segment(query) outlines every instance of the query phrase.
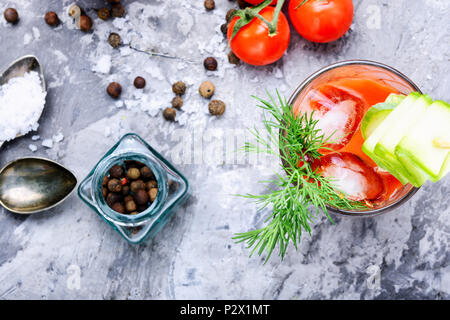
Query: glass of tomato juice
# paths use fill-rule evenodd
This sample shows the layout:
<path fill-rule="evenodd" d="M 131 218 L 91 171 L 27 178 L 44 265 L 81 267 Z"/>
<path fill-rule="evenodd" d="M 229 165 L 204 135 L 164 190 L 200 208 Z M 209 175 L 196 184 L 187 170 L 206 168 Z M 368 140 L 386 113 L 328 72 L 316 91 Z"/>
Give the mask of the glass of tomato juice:
<path fill-rule="evenodd" d="M 409 184 L 403 185 L 387 171 L 377 166 L 361 149 L 364 140 L 361 130 L 361 123 L 364 116 L 371 106 L 384 101 L 392 93 L 406 95 L 414 91 L 421 93 L 420 89 L 407 77 L 393 68 L 377 62 L 362 60 L 353 60 L 336 63 L 321 69 L 309 77 L 298 87 L 290 98 L 289 103 L 293 108 L 295 114 L 304 113 L 313 114 L 313 118 L 319 120 L 315 127 L 322 130 L 325 137 L 331 136 L 331 140 L 319 161 L 319 173 L 334 179 L 334 183 L 338 189 L 346 194 L 349 199 L 357 201 L 364 205 L 364 209 L 356 211 L 349 211 L 328 207 L 330 211 L 338 214 L 354 216 L 373 216 L 393 210 L 407 201 L 418 189 Z"/>

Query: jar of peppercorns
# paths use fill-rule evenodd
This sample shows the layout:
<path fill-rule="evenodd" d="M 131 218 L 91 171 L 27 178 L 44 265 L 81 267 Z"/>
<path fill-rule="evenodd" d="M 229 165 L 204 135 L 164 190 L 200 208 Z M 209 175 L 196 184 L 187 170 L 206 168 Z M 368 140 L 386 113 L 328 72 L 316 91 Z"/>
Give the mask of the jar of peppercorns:
<path fill-rule="evenodd" d="M 119 142 L 111 149 L 104 156 L 81 183 L 78 189 L 78 193 L 81 199 L 93 209 L 99 216 L 116 230 L 130 243 L 137 244 L 149 237 L 153 237 L 164 225 L 168 219 L 189 196 L 188 190 L 189 186 L 187 180 L 165 159 L 153 149 L 138 135 L 130 133 L 121 138 Z"/>

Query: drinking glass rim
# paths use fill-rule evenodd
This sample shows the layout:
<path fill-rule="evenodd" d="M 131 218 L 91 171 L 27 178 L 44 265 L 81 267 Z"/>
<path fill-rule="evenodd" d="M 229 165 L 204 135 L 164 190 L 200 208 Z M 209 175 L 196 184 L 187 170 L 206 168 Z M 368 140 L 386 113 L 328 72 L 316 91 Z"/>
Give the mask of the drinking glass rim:
<path fill-rule="evenodd" d="M 346 60 L 334 63 L 321 68 L 309 76 L 297 86 L 297 87 L 288 99 L 288 104 L 293 106 L 295 99 L 303 90 L 303 89 L 318 77 L 323 74 L 334 69 L 351 65 L 359 65 L 379 67 L 393 73 L 409 84 L 416 92 L 422 93 L 421 91 L 415 83 L 405 75 L 396 69 L 388 65 L 370 60 L 360 60 L 357 59 L 353 60 Z M 394 202 L 384 207 L 363 211 L 352 211 L 339 209 L 326 205 L 327 211 L 344 216 L 361 217 L 373 217 L 390 211 L 400 206 L 409 200 L 420 188 L 415 187 L 413 186 L 411 190 L 401 198 Z"/>

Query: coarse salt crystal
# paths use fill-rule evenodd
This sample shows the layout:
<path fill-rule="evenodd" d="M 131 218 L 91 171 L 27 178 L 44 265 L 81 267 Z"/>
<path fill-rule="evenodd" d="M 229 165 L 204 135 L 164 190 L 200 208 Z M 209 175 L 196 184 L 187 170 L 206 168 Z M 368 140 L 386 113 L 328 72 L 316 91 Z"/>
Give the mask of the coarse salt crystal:
<path fill-rule="evenodd" d="M 47 148 L 52 148 L 53 146 L 53 140 L 51 139 L 45 139 L 44 141 L 43 139 L 42 146 L 43 146 Z"/>
<path fill-rule="evenodd" d="M 96 65 L 94 66 L 92 70 L 95 72 L 101 73 L 103 74 L 107 74 L 110 72 L 111 66 L 111 56 L 109 55 L 102 55 L 97 61 Z"/>
<path fill-rule="evenodd" d="M 34 141 L 36 141 L 40 139 L 40 136 L 38 135 L 33 135 L 31 139 Z"/>
<path fill-rule="evenodd" d="M 28 148 L 33 152 L 37 151 L 37 149 L 38 149 L 36 145 L 32 144 L 29 144 Z"/>
<path fill-rule="evenodd" d="M 39 76 L 35 70 L 25 73 L 23 77 L 18 77 L 10 79 L 7 83 L 0 87 L 0 141 L 8 141 L 13 139 L 19 135 L 24 135 L 31 131 L 35 131 L 39 126 L 38 121 L 44 107 L 46 93 L 42 88 Z"/>

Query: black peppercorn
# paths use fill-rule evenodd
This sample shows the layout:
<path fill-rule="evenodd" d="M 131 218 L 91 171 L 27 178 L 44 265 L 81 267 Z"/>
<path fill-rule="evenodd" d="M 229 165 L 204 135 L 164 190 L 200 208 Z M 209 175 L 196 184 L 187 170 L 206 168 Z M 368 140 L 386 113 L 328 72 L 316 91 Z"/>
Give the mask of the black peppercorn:
<path fill-rule="evenodd" d="M 120 3 L 121 0 L 108 0 L 108 2 L 112 4 L 116 4 Z"/>
<path fill-rule="evenodd" d="M 112 192 L 121 192 L 122 188 L 121 182 L 117 179 L 113 178 L 115 179 L 111 179 L 108 183 L 108 189 Z"/>
<path fill-rule="evenodd" d="M 207 11 L 210 11 L 214 9 L 215 7 L 215 1 L 213 0 L 205 0 L 204 2 L 204 6 Z"/>
<path fill-rule="evenodd" d="M 172 87 L 173 92 L 177 95 L 181 95 L 180 96 L 184 94 L 186 90 L 186 84 L 184 82 L 180 81 L 174 83 Z"/>
<path fill-rule="evenodd" d="M 111 15 L 114 17 L 123 17 L 125 13 L 125 9 L 124 8 L 120 3 L 115 3 L 117 4 L 113 4 L 111 10 Z"/>
<path fill-rule="evenodd" d="M 52 11 L 50 11 L 46 13 L 44 18 L 46 23 L 50 26 L 56 26 L 58 25 L 60 21 L 56 13 Z"/>
<path fill-rule="evenodd" d="M 7 8 L 4 12 L 4 17 L 6 21 L 12 24 L 16 24 L 19 20 L 19 16 L 17 10 L 13 8 Z"/>
<path fill-rule="evenodd" d="M 100 8 L 97 13 L 98 17 L 103 20 L 107 20 L 110 16 L 110 12 L 109 9 L 105 8 Z"/>
<path fill-rule="evenodd" d="M 217 68 L 217 64 L 218 66 L 217 60 L 213 57 L 209 57 L 204 60 L 204 65 L 205 69 L 212 71 L 215 71 Z"/>
<path fill-rule="evenodd" d="M 114 48 L 118 48 L 121 42 L 121 38 L 119 34 L 115 33 L 110 33 L 109 38 L 108 36 L 108 41 L 110 45 Z"/>
<path fill-rule="evenodd" d="M 92 21 L 90 17 L 85 15 L 81 15 L 79 19 L 79 26 L 81 30 L 85 32 L 89 32 L 91 30 L 92 26 Z"/>
<path fill-rule="evenodd" d="M 112 82 L 108 85 L 107 89 L 107 93 L 113 98 L 117 99 L 121 95 L 122 89 L 121 85 L 119 83 L 115 82 Z"/>
<path fill-rule="evenodd" d="M 120 178 L 123 176 L 124 172 L 124 171 L 123 167 L 118 165 L 114 165 L 114 166 L 110 168 L 109 173 L 110 173 L 110 177 L 119 179 Z"/>
<path fill-rule="evenodd" d="M 223 114 L 225 110 L 226 106 L 225 106 L 224 102 L 223 102 L 219 100 L 212 100 L 209 104 L 208 106 L 210 114 L 212 115 L 219 116 Z"/>
<path fill-rule="evenodd" d="M 179 96 L 177 96 L 173 98 L 171 103 L 173 107 L 177 109 L 181 109 L 181 108 L 183 104 L 183 99 Z"/>
<path fill-rule="evenodd" d="M 146 81 L 143 77 L 139 76 L 137 77 L 136 77 L 134 81 L 134 85 L 136 88 L 141 89 L 145 87 L 146 85 Z"/>
<path fill-rule="evenodd" d="M 163 116 L 166 120 L 170 121 L 174 121 L 176 116 L 176 110 L 174 108 L 170 107 L 168 108 L 166 108 L 163 112 Z"/>

